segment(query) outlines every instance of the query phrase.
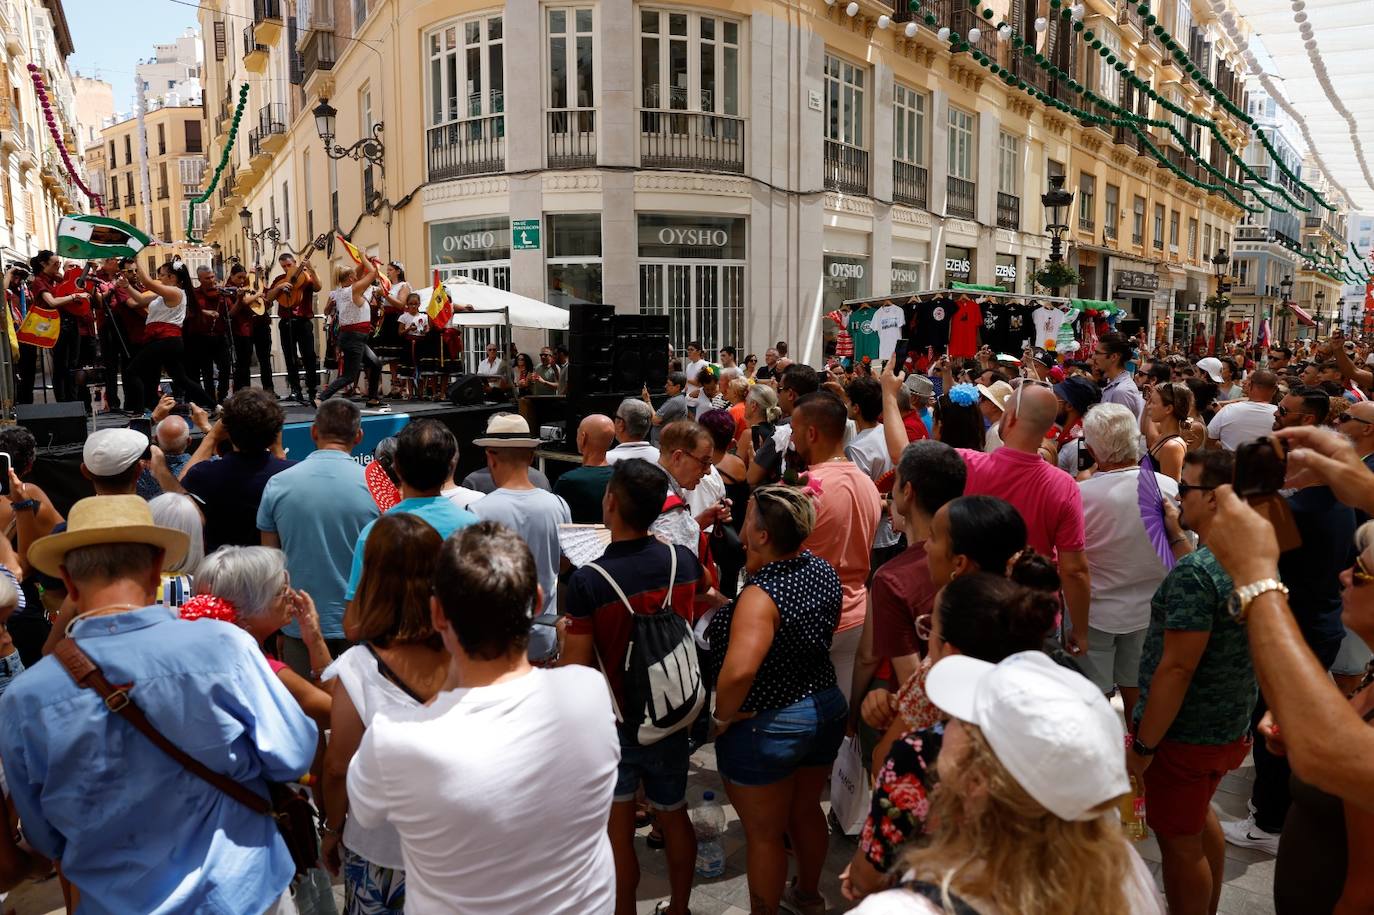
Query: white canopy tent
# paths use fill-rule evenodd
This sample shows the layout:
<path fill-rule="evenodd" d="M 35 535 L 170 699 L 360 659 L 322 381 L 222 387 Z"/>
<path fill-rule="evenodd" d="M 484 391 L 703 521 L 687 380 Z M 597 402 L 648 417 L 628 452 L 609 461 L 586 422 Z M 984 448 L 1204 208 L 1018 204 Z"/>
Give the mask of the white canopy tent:
<path fill-rule="evenodd" d="M 456 312 L 449 327 L 486 327 L 505 324 L 515 327 L 543 330 L 567 330 L 569 326 L 569 312 L 555 306 L 511 292 L 503 290 L 463 277 L 456 277 L 445 280 L 444 285 L 456 308 L 467 305 L 474 307 L 472 312 Z M 426 312 L 433 288 L 416 289 L 421 301 L 421 311 Z"/>
<path fill-rule="evenodd" d="M 1354 210 L 1374 213 L 1374 82 L 1369 79 L 1369 38 L 1374 29 L 1374 3 L 1369 0 L 1240 0 L 1229 5 L 1227 0 L 1210 0 L 1222 29 L 1241 50 L 1250 73 L 1257 73 L 1279 108 L 1293 119 L 1321 170 L 1336 189 L 1324 196 L 1335 205 L 1347 198 Z M 1313 175 L 1303 174 L 1304 180 L 1316 186 Z M 1324 212 L 1316 207 L 1312 216 Z"/>

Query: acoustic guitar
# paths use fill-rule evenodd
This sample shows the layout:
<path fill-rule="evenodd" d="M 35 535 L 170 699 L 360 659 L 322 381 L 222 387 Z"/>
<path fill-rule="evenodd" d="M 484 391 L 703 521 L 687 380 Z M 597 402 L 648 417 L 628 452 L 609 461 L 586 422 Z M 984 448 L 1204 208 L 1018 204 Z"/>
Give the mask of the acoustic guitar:
<path fill-rule="evenodd" d="M 286 275 L 284 280 L 268 290 L 267 297 L 274 301 L 288 312 L 292 312 L 304 301 L 306 293 L 300 286 L 299 281 L 303 273 L 308 267 L 308 257 L 316 250 L 322 250 L 327 242 L 326 236 L 322 234 L 293 254 L 296 261 L 294 269 Z M 272 289 L 284 285 L 291 285 L 290 291 L 273 294 Z M 254 307 L 255 313 L 261 314 L 254 305 L 249 307 Z M 265 309 L 266 301 L 260 306 Z"/>

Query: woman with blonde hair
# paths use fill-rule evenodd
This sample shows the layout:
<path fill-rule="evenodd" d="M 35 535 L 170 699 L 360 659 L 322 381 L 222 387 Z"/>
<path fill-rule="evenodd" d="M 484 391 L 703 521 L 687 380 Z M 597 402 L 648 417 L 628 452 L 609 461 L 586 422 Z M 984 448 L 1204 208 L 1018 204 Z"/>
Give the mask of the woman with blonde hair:
<path fill-rule="evenodd" d="M 945 658 L 933 667 L 927 685 L 932 701 L 950 717 L 937 764 L 941 777 L 933 805 L 934 831 L 928 846 L 908 852 L 901 864 L 904 876 L 898 887 L 871 896 L 853 910 L 858 915 L 1094 915 L 1162 915 L 1164 909 L 1147 869 L 1126 838 L 1117 813 L 1118 802 L 1131 791 L 1124 760 L 1124 733 L 1120 720 L 1100 690 L 1079 674 L 1059 666 L 1040 651 L 1024 651 L 995 664 L 960 654 Z"/>
<path fill-rule="evenodd" d="M 1186 384 L 1169 382 L 1151 388 L 1141 419 L 1141 430 L 1145 436 L 1148 447 L 1148 458 L 1155 471 L 1176 481 L 1181 477 L 1184 455 L 1191 449 L 1187 436 L 1193 422 L 1194 397 Z"/>

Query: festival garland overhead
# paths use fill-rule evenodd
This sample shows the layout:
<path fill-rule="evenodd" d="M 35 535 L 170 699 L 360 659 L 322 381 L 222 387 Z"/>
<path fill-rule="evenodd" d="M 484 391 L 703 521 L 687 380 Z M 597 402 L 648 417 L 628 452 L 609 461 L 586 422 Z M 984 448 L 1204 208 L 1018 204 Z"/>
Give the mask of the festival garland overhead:
<path fill-rule="evenodd" d="M 107 215 L 102 196 L 90 190 L 74 166 L 57 124 L 39 67 L 30 62 L 27 67 L 34 85 L 35 92 L 42 108 L 49 132 L 63 161 L 68 176 L 96 207 L 102 215 Z"/>
<path fill-rule="evenodd" d="M 208 200 L 216 189 L 222 174 L 228 163 L 230 154 L 235 143 L 239 126 L 249 95 L 249 84 L 245 82 L 240 87 L 239 98 L 234 111 L 226 142 L 211 180 L 204 191 L 188 202 L 186 233 L 188 243 L 201 244 L 204 240 L 194 237 L 193 232 L 195 207 Z"/>

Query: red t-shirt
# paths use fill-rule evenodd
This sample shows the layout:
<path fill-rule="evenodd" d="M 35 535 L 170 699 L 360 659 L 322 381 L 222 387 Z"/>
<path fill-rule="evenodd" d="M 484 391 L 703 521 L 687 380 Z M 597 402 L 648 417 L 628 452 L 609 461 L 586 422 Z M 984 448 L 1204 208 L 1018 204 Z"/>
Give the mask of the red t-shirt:
<path fill-rule="evenodd" d="M 948 353 L 952 357 L 973 357 L 978 350 L 978 332 L 982 319 L 981 312 L 976 302 L 966 297 L 961 297 L 956 301 L 957 313 L 952 317 Z"/>
<path fill-rule="evenodd" d="M 873 630 L 873 642 L 887 659 L 915 654 L 925 655 L 927 648 L 925 641 L 917 636 L 915 620 L 919 615 L 931 613 L 939 588 L 931 581 L 925 543 L 915 543 L 880 567 L 874 575 L 870 588 Z"/>
<path fill-rule="evenodd" d="M 903 417 L 903 425 L 907 432 L 908 442 L 913 442 L 929 438 L 929 433 L 918 411 L 912 410 Z"/>
<path fill-rule="evenodd" d="M 1029 454 L 1007 446 L 990 453 L 958 449 L 968 469 L 964 495 L 990 495 L 1004 500 L 1016 508 L 1026 523 L 1029 547 L 1054 559 L 1058 553 L 1083 551 L 1085 538 L 1082 502 L 1078 485 L 1070 475 L 1048 463 L 1037 454 Z"/>

